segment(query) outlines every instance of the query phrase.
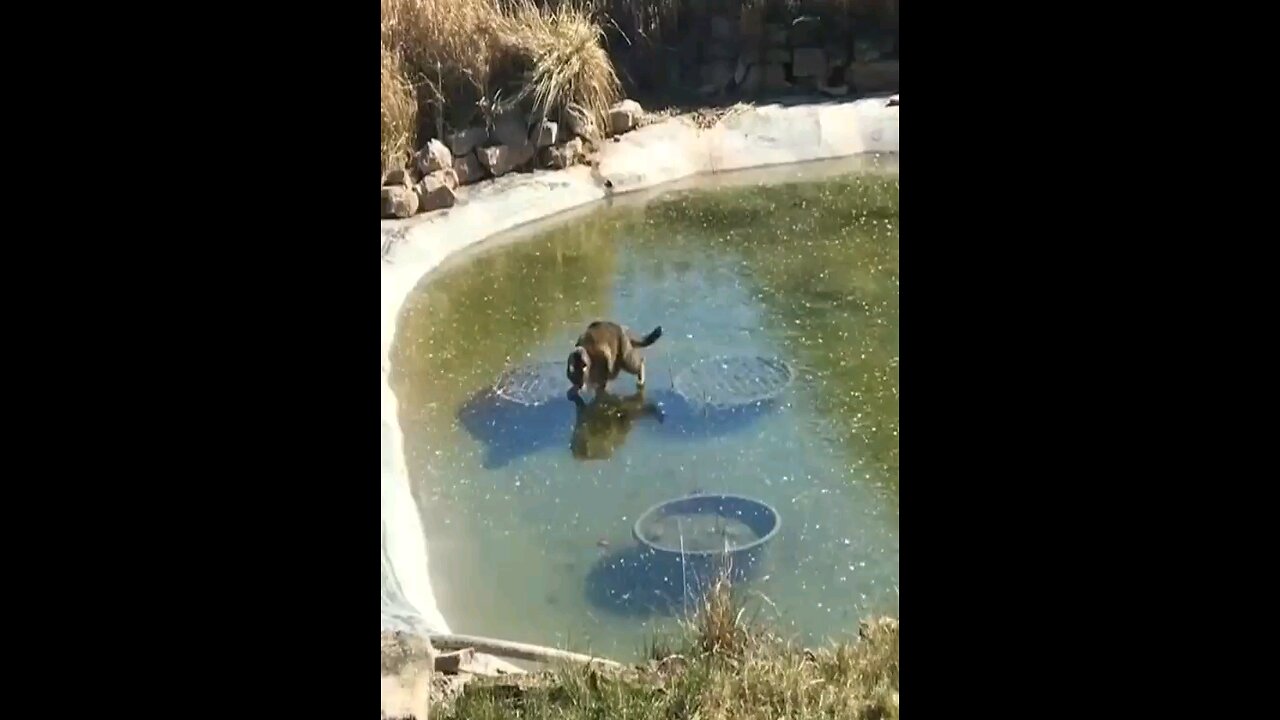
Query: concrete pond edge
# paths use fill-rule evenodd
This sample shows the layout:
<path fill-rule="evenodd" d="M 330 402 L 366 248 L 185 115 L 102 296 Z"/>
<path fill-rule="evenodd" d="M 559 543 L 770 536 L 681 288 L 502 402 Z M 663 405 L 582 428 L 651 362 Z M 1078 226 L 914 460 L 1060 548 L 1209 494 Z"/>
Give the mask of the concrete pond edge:
<path fill-rule="evenodd" d="M 711 128 L 700 128 L 685 118 L 674 118 L 645 126 L 603 144 L 596 169 L 583 166 L 507 176 L 466 188 L 452 208 L 404 219 L 381 221 L 381 501 L 384 574 L 397 586 L 391 590 L 396 608 L 389 609 L 386 589 L 383 598 L 383 630 L 391 617 L 399 622 L 398 627 L 418 633 L 448 634 L 453 633 L 439 609 L 429 578 L 427 544 L 421 521 L 429 508 L 419 508 L 411 491 L 397 400 L 390 386 L 390 355 L 401 310 L 410 293 L 445 260 L 496 235 L 577 209 L 604 198 L 656 189 L 699 176 L 880 153 L 897 156 L 899 146 L 898 107 L 886 95 L 836 103 L 753 106 L 728 114 Z"/>

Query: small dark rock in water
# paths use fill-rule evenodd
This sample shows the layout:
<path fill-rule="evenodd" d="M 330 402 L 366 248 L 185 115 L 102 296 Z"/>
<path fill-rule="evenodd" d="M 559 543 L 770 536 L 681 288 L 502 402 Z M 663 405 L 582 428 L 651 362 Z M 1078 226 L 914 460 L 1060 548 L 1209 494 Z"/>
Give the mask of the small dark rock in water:
<path fill-rule="evenodd" d="M 553 606 L 558 604 L 558 595 L 554 593 L 548 593 L 544 598 L 547 604 Z"/>

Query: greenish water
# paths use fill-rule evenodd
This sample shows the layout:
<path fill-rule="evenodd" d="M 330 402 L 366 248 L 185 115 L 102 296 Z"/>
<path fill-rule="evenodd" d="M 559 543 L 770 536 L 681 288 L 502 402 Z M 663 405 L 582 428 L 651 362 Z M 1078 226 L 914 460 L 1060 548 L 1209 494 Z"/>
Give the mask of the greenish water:
<path fill-rule="evenodd" d="M 406 304 L 393 353 L 393 386 L 399 399 L 411 476 L 427 530 L 432 580 L 441 610 L 454 630 L 630 657 L 675 619 L 636 601 L 645 591 L 621 570 L 636 547 L 630 531 L 638 515 L 657 502 L 694 492 L 727 492 L 760 498 L 780 510 L 782 529 L 766 547 L 756 578 L 743 588 L 764 616 L 810 642 L 855 632 L 859 617 L 898 610 L 898 177 L 892 172 L 768 186 L 669 194 L 641 206 L 603 210 L 515 244 L 493 248 L 428 277 Z M 538 407 L 511 405 L 484 393 L 506 367 L 523 361 L 551 362 L 558 373 L 579 332 L 594 319 L 615 319 L 643 333 L 661 324 L 665 335 L 647 351 L 649 379 L 644 400 L 660 407 L 664 415 L 598 416 L 575 433 L 575 406 L 561 395 Z M 745 354 L 782 357 L 799 370 L 776 404 L 724 416 L 698 411 L 672 390 L 674 374 L 702 357 Z M 611 389 L 624 397 L 634 391 L 634 377 L 623 374 Z"/>

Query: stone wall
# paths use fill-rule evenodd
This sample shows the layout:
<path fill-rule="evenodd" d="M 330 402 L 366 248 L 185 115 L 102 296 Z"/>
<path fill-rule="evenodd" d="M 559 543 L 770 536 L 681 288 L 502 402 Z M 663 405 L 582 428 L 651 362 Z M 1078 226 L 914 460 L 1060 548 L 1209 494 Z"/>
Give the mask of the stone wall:
<path fill-rule="evenodd" d="M 789 2 L 742 2 L 738 0 L 686 0 L 657 33 L 645 35 L 647 42 L 630 40 L 636 32 L 616 31 L 609 37 L 610 51 L 632 95 L 646 96 L 694 94 L 706 98 L 753 100 L 788 94 L 815 92 L 838 96 L 898 91 L 898 13 L 896 0 L 793 0 Z"/>
<path fill-rule="evenodd" d="M 381 211 L 383 219 L 401 218 L 454 207 L 458 187 L 516 172 L 523 172 L 535 169 L 561 169 L 585 162 L 588 142 L 597 143 L 604 137 L 616 137 L 637 128 L 645 116 L 640 104 L 626 98 L 611 108 L 606 119 L 607 128 L 596 128 L 594 122 L 573 113 L 565 123 L 537 119 L 519 110 L 512 110 L 496 117 L 492 127 L 473 126 L 448 133 L 443 140 L 432 139 L 414 155 L 408 168 L 393 168 L 382 176 Z"/>
<path fill-rule="evenodd" d="M 609 52 L 628 94 L 665 105 L 674 98 L 715 105 L 736 101 L 761 101 L 784 96 L 820 94 L 835 97 L 898 92 L 897 0 L 683 0 L 664 16 L 631 18 L 650 27 L 644 34 L 622 23 L 607 34 Z M 568 113 L 562 122 L 542 121 L 516 109 L 497 116 L 489 124 L 452 130 L 418 150 L 407 168 L 392 168 L 382 176 L 381 210 L 383 219 L 404 218 L 454 206 L 458 187 L 535 168 L 560 169 L 589 161 L 589 151 L 600 141 L 637 128 L 647 117 L 635 100 L 627 99 L 613 107 L 603 128 L 584 116 Z M 611 0 L 617 8 L 602 8 L 616 20 L 632 0 Z"/>

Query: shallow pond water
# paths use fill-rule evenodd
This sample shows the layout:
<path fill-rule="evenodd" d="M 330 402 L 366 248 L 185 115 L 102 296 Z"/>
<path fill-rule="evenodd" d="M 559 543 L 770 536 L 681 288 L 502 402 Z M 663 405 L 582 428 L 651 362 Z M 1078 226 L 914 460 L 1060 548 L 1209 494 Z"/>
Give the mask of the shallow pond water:
<path fill-rule="evenodd" d="M 406 301 L 393 350 L 392 384 L 399 399 L 408 465 L 428 538 L 432 581 L 441 611 L 455 631 L 592 651 L 623 659 L 636 657 L 655 633 L 670 629 L 679 612 L 646 601 L 645 580 L 627 571 L 639 550 L 632 533 L 637 516 L 659 502 L 692 493 L 729 493 L 761 499 L 779 512 L 781 524 L 743 590 L 762 616 L 807 642 L 856 632 L 858 618 L 898 610 L 898 175 L 883 171 L 713 191 L 680 191 L 577 218 L 519 242 L 483 249 L 433 272 Z M 616 319 L 642 335 L 661 324 L 664 334 L 646 353 L 649 379 L 643 397 L 635 397 L 635 377 L 624 374 L 609 388 L 615 395 L 577 405 L 565 396 L 564 361 L 578 334 L 595 319 Z M 773 400 L 730 408 L 705 406 L 684 386 L 708 387 L 708 359 L 765 357 L 794 375 Z M 545 380 L 525 376 L 506 396 L 493 392 L 494 383 L 522 363 L 548 374 Z"/>

